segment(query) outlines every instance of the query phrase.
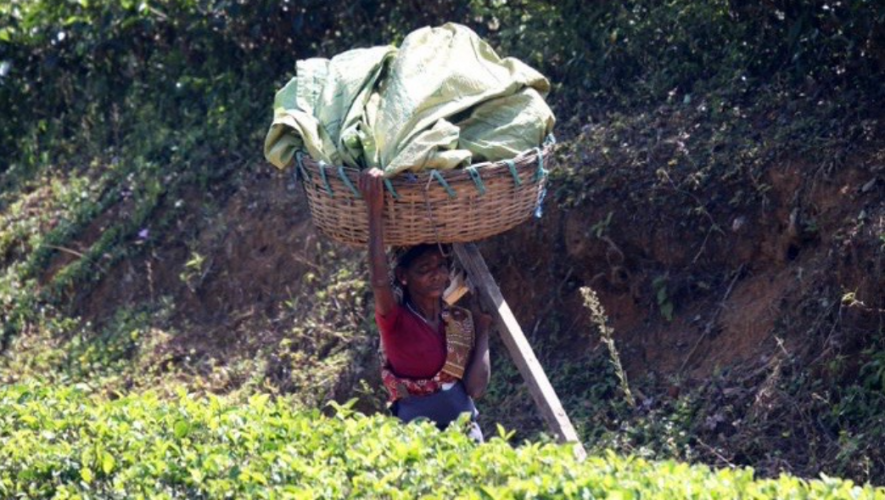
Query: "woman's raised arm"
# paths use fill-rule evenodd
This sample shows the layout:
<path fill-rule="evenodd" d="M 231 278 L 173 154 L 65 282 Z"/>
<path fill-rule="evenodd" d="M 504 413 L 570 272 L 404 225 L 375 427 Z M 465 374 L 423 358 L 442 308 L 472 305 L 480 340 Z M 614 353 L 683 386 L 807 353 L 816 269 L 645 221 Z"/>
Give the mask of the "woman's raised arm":
<path fill-rule="evenodd" d="M 374 168 L 361 173 L 359 180 L 359 189 L 367 205 L 368 225 L 369 232 L 368 253 L 370 277 L 374 295 L 376 312 L 382 316 L 386 316 L 396 308 L 396 301 L 389 280 L 389 271 L 384 248 L 382 215 L 384 202 L 383 173 L 380 169 Z"/>
<path fill-rule="evenodd" d="M 475 400 L 483 396 L 488 386 L 491 374 L 489 348 L 489 330 L 492 320 L 491 316 L 484 313 L 477 306 L 472 311 L 475 333 L 475 341 L 473 351 L 463 379 L 467 393 Z"/>

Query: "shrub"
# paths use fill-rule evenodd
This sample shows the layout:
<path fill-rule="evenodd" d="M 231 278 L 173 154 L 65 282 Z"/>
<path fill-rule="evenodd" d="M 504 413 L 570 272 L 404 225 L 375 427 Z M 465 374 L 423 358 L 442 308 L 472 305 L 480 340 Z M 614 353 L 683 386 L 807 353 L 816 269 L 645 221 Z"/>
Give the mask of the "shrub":
<path fill-rule="evenodd" d="M 245 406 L 234 406 L 223 398 L 194 399 L 182 390 L 177 401 L 166 402 L 149 393 L 110 401 L 86 394 L 82 387 L 44 387 L 28 384 L 0 388 L 0 495 L 52 498 L 228 498 L 420 498 L 850 498 L 885 499 L 885 490 L 826 477 L 811 482 L 789 476 L 755 481 L 752 469 L 719 470 L 671 462 L 653 462 L 608 453 L 578 463 L 567 446 L 531 442 L 514 449 L 500 436 L 478 446 L 455 427 L 442 433 L 429 424 L 404 426 L 383 416 L 368 417 L 351 411 L 348 405 L 335 405 L 334 416 L 325 416 L 317 410 L 296 413 L 284 399 L 273 401 L 265 395 L 253 395 Z"/>

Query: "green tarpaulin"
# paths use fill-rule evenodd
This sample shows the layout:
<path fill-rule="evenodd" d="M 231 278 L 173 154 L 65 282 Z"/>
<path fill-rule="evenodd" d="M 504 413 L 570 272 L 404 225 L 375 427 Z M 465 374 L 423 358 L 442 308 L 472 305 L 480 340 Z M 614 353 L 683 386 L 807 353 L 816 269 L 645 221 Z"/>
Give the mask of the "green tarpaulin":
<path fill-rule="evenodd" d="M 408 35 L 399 49 L 392 46 L 350 50 L 329 60 L 316 58 L 297 62 L 296 77 L 277 93 L 274 105 L 274 119 L 265 141 L 265 155 L 270 162 L 282 169 L 290 163 L 296 151 L 305 149 L 313 158 L 335 165 L 342 164 L 359 168 L 380 167 L 389 177 L 405 170 L 449 169 L 483 161 L 507 159 L 540 144 L 553 128 L 554 116 L 542 97 L 549 91 L 549 83 L 540 73 L 515 58 L 499 58 L 487 43 L 467 27 L 450 23 L 441 27 L 420 29 Z"/>

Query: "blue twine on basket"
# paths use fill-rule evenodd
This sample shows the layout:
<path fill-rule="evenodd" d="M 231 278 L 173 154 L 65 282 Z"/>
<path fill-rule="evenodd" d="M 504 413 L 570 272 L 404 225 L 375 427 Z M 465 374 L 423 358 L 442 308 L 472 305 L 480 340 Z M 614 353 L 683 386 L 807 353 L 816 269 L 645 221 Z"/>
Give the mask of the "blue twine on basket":
<path fill-rule="evenodd" d="M 296 151 L 296 162 L 297 166 L 295 170 L 297 175 L 299 175 L 302 180 L 310 179 L 309 173 L 308 173 L 303 164 L 304 153 L 300 151 Z"/>
<path fill-rule="evenodd" d="M 391 194 L 395 200 L 399 200 L 399 196 L 397 192 L 394 188 L 392 183 L 389 178 L 384 178 L 384 180 L 383 181 L 387 189 Z"/>
<path fill-rule="evenodd" d="M 334 197 L 334 194 L 328 181 L 328 179 L 325 171 L 326 163 L 320 160 L 319 164 L 319 170 L 325 189 L 327 193 L 330 197 Z"/>
<path fill-rule="evenodd" d="M 544 155 L 542 149 L 538 147 L 534 148 L 536 152 L 538 157 L 537 167 L 534 178 L 534 182 L 540 181 L 542 177 L 546 176 L 548 173 L 544 166 Z"/>
<path fill-rule="evenodd" d="M 467 166 L 466 170 L 475 183 L 476 188 L 480 195 L 484 195 L 486 193 L 486 189 L 479 173 L 475 166 Z"/>
<path fill-rule="evenodd" d="M 339 166 L 337 170 L 339 176 L 343 182 L 350 190 L 357 199 L 363 199 L 360 193 L 355 187 L 350 180 L 344 171 L 344 166 Z"/>
<path fill-rule="evenodd" d="M 538 168 L 536 171 L 535 181 L 541 180 L 542 176 L 545 177 L 549 174 L 548 170 L 544 168 L 544 164 L 543 151 L 539 148 L 535 148 L 538 155 Z M 534 212 L 534 218 L 541 218 L 543 214 L 543 205 L 547 192 L 546 184 L 539 192 L 538 199 Z M 551 132 L 545 139 L 543 145 L 545 147 L 553 146 L 556 142 L 555 136 Z"/>
<path fill-rule="evenodd" d="M 515 164 L 513 160 L 505 160 L 505 163 L 508 167 L 512 176 L 513 176 L 514 182 L 517 187 L 521 186 L 522 182 L 519 177 Z"/>
<path fill-rule="evenodd" d="M 539 192 L 537 204 L 534 211 L 534 218 L 541 218 L 543 214 L 543 208 L 542 204 L 546 196 L 547 189 L 545 185 Z"/>
<path fill-rule="evenodd" d="M 439 172 L 438 170 L 434 169 L 431 172 L 431 177 L 435 178 L 438 182 L 444 189 L 446 191 L 450 198 L 455 198 L 456 194 L 449 185 Z"/>

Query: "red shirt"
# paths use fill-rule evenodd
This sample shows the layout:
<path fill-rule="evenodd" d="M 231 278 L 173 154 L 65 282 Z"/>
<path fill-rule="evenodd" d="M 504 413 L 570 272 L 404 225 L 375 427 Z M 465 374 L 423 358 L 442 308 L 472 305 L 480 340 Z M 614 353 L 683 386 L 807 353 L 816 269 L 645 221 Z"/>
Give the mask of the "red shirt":
<path fill-rule="evenodd" d="M 375 316 L 380 332 L 383 349 L 393 372 L 398 376 L 410 378 L 431 378 L 441 370 L 446 360 L 445 327 L 444 322 L 440 319 L 439 330 L 435 331 L 420 317 L 402 305 L 398 305 L 386 316 L 382 316 L 376 312 Z"/>

